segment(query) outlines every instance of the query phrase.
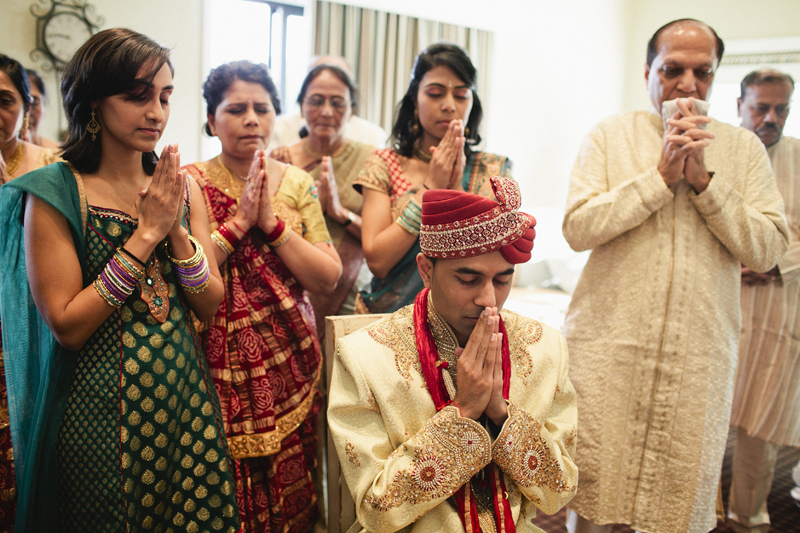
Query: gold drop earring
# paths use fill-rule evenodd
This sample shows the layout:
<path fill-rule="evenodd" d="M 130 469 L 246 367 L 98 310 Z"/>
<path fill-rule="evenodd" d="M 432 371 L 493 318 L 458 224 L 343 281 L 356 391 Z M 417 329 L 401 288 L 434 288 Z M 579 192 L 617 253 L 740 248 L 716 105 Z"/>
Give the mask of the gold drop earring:
<path fill-rule="evenodd" d="M 89 122 L 86 127 L 86 131 L 91 134 L 93 143 L 96 139 L 96 135 L 101 129 L 101 125 L 97 122 L 94 109 L 92 109 L 91 118 Z"/>

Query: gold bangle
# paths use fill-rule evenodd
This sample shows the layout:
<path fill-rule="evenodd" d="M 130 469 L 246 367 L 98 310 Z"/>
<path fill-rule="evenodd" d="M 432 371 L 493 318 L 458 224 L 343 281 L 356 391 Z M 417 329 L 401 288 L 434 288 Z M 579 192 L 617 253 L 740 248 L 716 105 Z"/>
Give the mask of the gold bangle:
<path fill-rule="evenodd" d="M 202 260 L 204 256 L 204 252 L 202 246 L 196 238 L 191 235 L 188 235 L 188 239 L 194 245 L 194 255 L 187 259 L 177 259 L 172 256 L 170 246 L 168 241 L 165 243 L 167 256 L 172 263 L 183 268 L 190 268 L 198 265 Z"/>
<path fill-rule="evenodd" d="M 291 236 L 292 232 L 291 226 L 287 224 L 283 232 L 280 237 L 268 245 L 272 248 L 275 249 L 286 243 Z"/>
<path fill-rule="evenodd" d="M 124 302 L 120 301 L 116 297 L 112 295 L 105 285 L 100 276 L 99 276 L 93 281 L 93 286 L 97 292 L 110 307 L 118 308 L 122 306 Z"/>
<path fill-rule="evenodd" d="M 283 230 L 279 236 L 274 240 L 266 242 L 270 247 L 275 248 L 279 246 L 285 242 L 288 238 L 292 231 L 292 227 L 288 224 L 284 224 Z"/>
<path fill-rule="evenodd" d="M 214 230 L 211 234 L 211 238 L 213 242 L 221 248 L 225 253 L 229 255 L 233 253 L 234 249 L 232 245 L 218 230 Z"/>

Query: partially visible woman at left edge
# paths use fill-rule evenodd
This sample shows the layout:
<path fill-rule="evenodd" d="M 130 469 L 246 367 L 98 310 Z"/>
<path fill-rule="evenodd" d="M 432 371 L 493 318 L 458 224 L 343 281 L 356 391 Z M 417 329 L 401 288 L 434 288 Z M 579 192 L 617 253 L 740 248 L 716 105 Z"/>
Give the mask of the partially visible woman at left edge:
<path fill-rule="evenodd" d="M 32 91 L 26 71 L 18 61 L 0 53 L 0 184 L 7 182 L 28 172 L 54 162 L 57 158 L 54 150 L 43 149 L 21 139 L 28 136 L 25 125 L 33 109 Z M 10 436 L 9 419 L 4 370 L 2 341 L 0 343 L 0 533 L 6 533 L 13 529 L 16 504 L 16 485 Z"/>
<path fill-rule="evenodd" d="M 0 234 L 4 343 L 18 487 L 17 531 L 132 531 L 140 529 L 236 532 L 239 524 L 218 400 L 188 314 L 190 309 L 203 319 L 213 316 L 224 294 L 216 263 L 207 261 L 204 251 L 212 246 L 199 186 L 181 172 L 177 144 L 165 147 L 159 159 L 153 151 L 167 124 L 173 72 L 167 49 L 131 30 L 113 29 L 94 34 L 75 54 L 63 73 L 62 87 L 68 130 L 61 163 L 27 174 L 0 189 Z"/>

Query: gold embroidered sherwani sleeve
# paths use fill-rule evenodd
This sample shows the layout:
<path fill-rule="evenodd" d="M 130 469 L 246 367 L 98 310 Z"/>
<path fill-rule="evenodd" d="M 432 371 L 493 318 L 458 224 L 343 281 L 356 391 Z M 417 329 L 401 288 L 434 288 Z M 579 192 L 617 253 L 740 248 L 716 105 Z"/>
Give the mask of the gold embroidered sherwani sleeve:
<path fill-rule="evenodd" d="M 421 406 L 396 406 L 399 412 L 389 412 L 392 406 L 384 406 L 385 413 L 380 412 L 369 385 L 367 376 L 349 341 L 347 337 L 339 341 L 334 362 L 329 401 L 328 419 L 344 475 L 356 505 L 357 517 L 361 525 L 369 531 L 395 531 L 412 523 L 454 494 L 468 480 L 491 460 L 490 437 L 483 427 L 469 419 L 461 417 L 457 407 L 448 406 L 432 416 L 414 433 L 401 442 L 392 441 L 388 424 L 405 424 L 402 418 L 406 409 L 419 409 Z M 406 386 L 401 381 L 393 382 L 391 376 L 380 375 L 385 387 Z M 371 377 L 380 372 L 380 367 L 370 365 Z M 359 344 L 358 348 L 364 358 L 364 346 Z"/>
<path fill-rule="evenodd" d="M 655 166 L 617 185 L 613 176 L 608 176 L 608 142 L 620 142 L 619 132 L 609 131 L 605 124 L 599 124 L 584 140 L 571 173 L 566 211 L 562 226 L 563 235 L 573 249 L 579 251 L 597 248 L 645 222 L 651 215 L 669 203 L 673 198 L 673 193 L 666 185 Z"/>
<path fill-rule="evenodd" d="M 739 149 L 750 152 L 747 182 L 737 190 L 721 176 L 715 175 L 706 190 L 699 194 L 690 193 L 691 200 L 711 231 L 730 253 L 749 268 L 758 272 L 764 272 L 773 268 L 786 251 L 789 243 L 789 231 L 784 211 L 783 199 L 778 190 L 766 151 L 756 135 L 750 135 Z"/>
<path fill-rule="evenodd" d="M 568 377 L 568 354 L 565 340 L 560 336 L 561 353 L 561 371 L 552 403 L 546 414 L 539 419 L 514 402 L 508 401 L 508 417 L 498 437 L 492 445 L 492 459 L 516 484 L 522 495 L 547 514 L 554 514 L 571 500 L 577 490 L 578 470 L 574 462 L 576 446 L 577 400 L 575 391 Z"/>

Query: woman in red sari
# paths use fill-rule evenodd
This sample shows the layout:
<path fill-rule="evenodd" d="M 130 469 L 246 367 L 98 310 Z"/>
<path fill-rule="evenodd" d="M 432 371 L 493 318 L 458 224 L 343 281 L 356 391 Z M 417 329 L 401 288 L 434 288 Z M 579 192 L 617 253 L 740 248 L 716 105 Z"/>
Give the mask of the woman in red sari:
<path fill-rule="evenodd" d="M 328 294 L 334 290 L 341 273 L 341 263 L 327 231 L 313 179 L 304 170 L 267 158 L 263 153 L 270 139 L 279 102 L 276 89 L 264 66 L 238 60 L 212 70 L 203 87 L 208 111 L 207 133 L 221 139 L 222 153 L 213 159 L 184 167 L 200 183 L 207 206 L 216 256 L 227 294 L 215 317 L 199 327 L 221 405 L 234 470 L 240 514 L 248 532 L 309 532 L 319 514 L 312 472 L 315 461 L 315 421 L 321 402 L 316 386 L 322 365 L 313 314 L 306 292 Z"/>

